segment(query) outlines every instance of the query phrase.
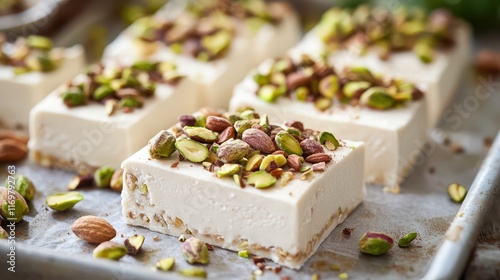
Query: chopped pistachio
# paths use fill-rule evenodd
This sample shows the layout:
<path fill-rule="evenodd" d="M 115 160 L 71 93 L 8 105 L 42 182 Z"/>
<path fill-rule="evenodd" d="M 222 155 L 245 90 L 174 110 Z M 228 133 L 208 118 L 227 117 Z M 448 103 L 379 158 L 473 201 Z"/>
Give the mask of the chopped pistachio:
<path fill-rule="evenodd" d="M 203 37 L 200 44 L 214 56 L 218 55 L 223 51 L 228 48 L 231 43 L 232 37 L 230 32 L 225 30 L 222 30 L 212 35 Z"/>
<path fill-rule="evenodd" d="M 209 153 L 207 147 L 193 140 L 189 139 L 182 139 L 175 142 L 175 146 L 181 155 L 187 159 L 192 162 L 203 162 L 208 157 Z"/>
<path fill-rule="evenodd" d="M 206 278 L 207 276 L 207 274 L 204 268 L 200 267 L 190 267 L 192 268 L 188 268 L 180 270 L 179 269 L 179 273 L 185 276 L 191 277 Z"/>
<path fill-rule="evenodd" d="M 175 264 L 175 259 L 173 258 L 163 258 L 165 259 L 160 259 L 155 265 L 156 268 L 163 271 L 171 271 Z"/>
<path fill-rule="evenodd" d="M 36 189 L 34 185 L 30 179 L 23 175 L 19 174 L 18 173 L 15 177 L 15 183 L 14 190 L 15 190 L 20 194 L 21 194 L 26 201 L 29 202 L 32 200 L 36 192 Z M 7 186 L 8 182 L 6 181 L 5 185 Z"/>
<path fill-rule="evenodd" d="M 270 76 L 268 73 L 267 75 L 259 73 L 257 73 L 253 75 L 253 79 L 259 86 L 263 86 L 270 83 Z"/>
<path fill-rule="evenodd" d="M 78 88 L 71 88 L 69 91 L 62 94 L 62 98 L 65 105 L 69 107 L 73 107 L 78 106 L 85 104 L 86 99 L 84 94 L 82 90 Z"/>
<path fill-rule="evenodd" d="M 259 154 L 255 154 L 249 158 L 245 166 L 244 170 L 247 172 L 254 171 L 258 170 L 261 163 L 264 157 L 263 155 Z"/>
<path fill-rule="evenodd" d="M 346 83 L 343 88 L 344 97 L 351 98 L 358 94 L 360 94 L 366 90 L 371 86 L 371 83 L 366 81 L 352 81 Z"/>
<path fill-rule="evenodd" d="M 74 191 L 70 191 L 72 192 L 58 193 L 50 195 L 46 198 L 46 204 L 52 209 L 59 211 L 65 211 L 71 208 L 76 204 L 82 200 L 84 199 L 82 194 L 78 192 Z"/>
<path fill-rule="evenodd" d="M 284 151 L 288 154 L 296 154 L 300 156 L 303 154 L 302 148 L 300 147 L 300 143 L 291 135 L 285 131 L 281 131 L 276 134 L 275 139 L 276 143 L 280 149 Z"/>
<path fill-rule="evenodd" d="M 281 154 L 277 154 L 275 155 L 271 154 L 264 157 L 261 162 L 259 168 L 259 170 L 267 170 L 271 163 L 271 162 L 275 162 L 276 163 L 278 167 L 280 167 L 286 164 L 287 162 L 286 158 L 282 155 Z"/>
<path fill-rule="evenodd" d="M 93 94 L 93 98 L 97 101 L 100 101 L 109 96 L 113 95 L 114 91 L 110 86 L 106 85 L 101 85 L 95 90 Z"/>
<path fill-rule="evenodd" d="M 335 93 L 339 90 L 340 84 L 338 77 L 334 75 L 329 75 L 329 76 L 322 78 L 319 84 L 319 91 L 323 97 L 330 98 L 330 99 L 334 97 Z"/>
<path fill-rule="evenodd" d="M 309 94 L 309 89 L 306 87 L 298 87 L 295 91 L 295 93 L 297 100 L 302 101 L 306 101 L 307 97 Z"/>
<path fill-rule="evenodd" d="M 216 141 L 218 137 L 218 134 L 208 129 L 203 127 L 189 126 L 185 126 L 183 129 L 184 134 L 185 134 L 190 138 L 197 141 L 205 143 L 212 143 Z"/>
<path fill-rule="evenodd" d="M 448 193 L 451 199 L 455 202 L 460 203 L 465 199 L 467 193 L 467 189 L 464 186 L 457 183 L 453 183 L 448 186 Z"/>
<path fill-rule="evenodd" d="M 371 107 L 382 110 L 391 108 L 394 104 L 394 99 L 385 89 L 381 87 L 372 87 L 363 93 L 360 99 L 360 102 Z"/>
<path fill-rule="evenodd" d="M 117 260 L 121 258 L 127 254 L 127 249 L 125 246 L 112 241 L 107 241 L 102 243 L 93 250 L 93 254 L 94 258 L 104 258 L 113 260 Z"/>
<path fill-rule="evenodd" d="M 137 235 L 137 234 L 129 237 L 124 241 L 124 245 L 125 245 L 128 251 L 128 254 L 132 255 L 136 255 L 141 249 L 145 239 L 146 238 L 142 235 Z"/>
<path fill-rule="evenodd" d="M 250 174 L 247 180 L 249 185 L 253 185 L 257 188 L 267 188 L 272 186 L 276 183 L 277 179 L 267 172 L 263 170 L 259 171 L 257 171 Z"/>
<path fill-rule="evenodd" d="M 333 134 L 329 132 L 323 131 L 318 136 L 318 141 L 323 145 L 329 150 L 332 151 L 339 147 L 340 144 Z"/>
<path fill-rule="evenodd" d="M 240 170 L 240 165 L 238 164 L 227 164 L 227 163 L 225 164 L 217 170 L 217 176 L 220 177 L 228 177 L 233 175 L 239 172 Z"/>
<path fill-rule="evenodd" d="M 244 258 L 249 258 L 249 254 L 250 255 L 248 250 L 242 250 L 238 252 L 238 256 Z"/>
<path fill-rule="evenodd" d="M 26 42 L 29 47 L 43 50 L 47 51 L 53 48 L 53 44 L 52 40 L 46 37 L 37 35 L 32 35 L 28 37 L 27 36 Z"/>
<path fill-rule="evenodd" d="M 403 248 L 408 247 L 411 243 L 418 235 L 418 233 L 416 232 L 411 232 L 407 234 L 400 238 L 398 242 L 398 246 Z"/>
<path fill-rule="evenodd" d="M 111 179 L 115 171 L 113 168 L 104 166 L 100 168 L 94 172 L 94 181 L 98 187 L 104 188 L 105 187 L 109 187 L 110 185 Z"/>
<path fill-rule="evenodd" d="M 278 89 L 276 86 L 272 85 L 263 85 L 258 91 L 258 97 L 263 100 L 270 103 L 275 101 L 277 97 L 279 97 L 280 94 Z"/>
<path fill-rule="evenodd" d="M 316 108 L 321 111 L 324 111 L 331 107 L 332 103 L 332 100 L 327 98 L 320 98 L 316 100 L 315 105 Z"/>

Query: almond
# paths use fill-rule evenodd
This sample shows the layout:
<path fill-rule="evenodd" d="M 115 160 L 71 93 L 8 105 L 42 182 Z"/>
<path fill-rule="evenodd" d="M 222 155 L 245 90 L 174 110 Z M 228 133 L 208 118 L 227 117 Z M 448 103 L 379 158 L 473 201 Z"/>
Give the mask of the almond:
<path fill-rule="evenodd" d="M 314 140 L 308 139 L 307 139 L 300 142 L 300 145 L 303 151 L 303 155 L 306 157 L 317 153 L 323 153 L 324 151 L 322 145 L 318 142 Z"/>
<path fill-rule="evenodd" d="M 318 163 L 323 162 L 327 163 L 331 161 L 332 159 L 333 158 L 329 155 L 325 153 L 315 153 L 317 154 L 313 154 L 305 158 L 305 161 L 311 163 Z"/>
<path fill-rule="evenodd" d="M 264 132 L 261 130 L 255 128 L 251 128 L 244 131 L 242 136 L 242 140 L 249 144 L 252 148 L 259 150 L 264 153 L 267 154 L 273 153 L 275 150 L 274 144 L 270 137 Z"/>
<path fill-rule="evenodd" d="M 229 126 L 223 132 L 219 134 L 217 141 L 217 144 L 221 144 L 230 139 L 234 139 L 236 135 L 236 132 L 234 128 L 235 127 Z"/>
<path fill-rule="evenodd" d="M 292 154 L 287 157 L 287 165 L 292 169 L 295 171 L 299 171 L 301 166 L 301 157 L 297 155 L 293 154 Z"/>
<path fill-rule="evenodd" d="M 29 139 L 25 136 L 18 133 L 12 132 L 14 131 L 6 130 L 2 129 L 1 131 L 0 129 L 0 140 L 8 139 L 12 139 L 15 140 L 24 144 L 27 144 Z"/>
<path fill-rule="evenodd" d="M 23 143 L 18 141 L 11 138 L 6 138 L 1 140 L 0 141 L 0 162 L 9 162 L 18 161 L 22 159 L 26 156 L 27 152 L 27 148 L 26 144 Z"/>
<path fill-rule="evenodd" d="M 215 132 L 222 133 L 227 127 L 232 126 L 231 122 L 221 117 L 213 116 L 209 116 L 206 120 L 206 128 L 207 128 Z"/>
<path fill-rule="evenodd" d="M 302 122 L 296 121 L 287 121 L 285 124 L 286 126 L 295 128 L 301 132 L 304 131 L 304 126 Z"/>
<path fill-rule="evenodd" d="M 72 226 L 71 229 L 77 237 L 89 243 L 94 244 L 98 244 L 113 239 L 116 235 L 116 231 L 113 226 L 103 219 L 95 216 L 83 216 L 75 221 Z"/>

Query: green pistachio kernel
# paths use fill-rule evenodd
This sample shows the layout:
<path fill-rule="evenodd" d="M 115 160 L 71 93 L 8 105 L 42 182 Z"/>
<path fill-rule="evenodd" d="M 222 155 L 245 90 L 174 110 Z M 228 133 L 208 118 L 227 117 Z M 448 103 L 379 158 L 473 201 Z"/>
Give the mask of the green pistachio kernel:
<path fill-rule="evenodd" d="M 334 75 L 329 75 L 329 76 L 322 78 L 319 84 L 319 91 L 321 95 L 327 98 L 333 98 L 335 94 L 339 89 L 340 85 L 338 77 Z"/>
<path fill-rule="evenodd" d="M 268 131 L 272 128 L 271 127 L 269 123 L 269 119 L 267 114 L 264 114 L 260 116 L 260 117 L 259 125 L 265 130 L 263 131 Z"/>
<path fill-rule="evenodd" d="M 273 176 L 267 172 L 263 170 L 259 171 L 257 171 L 250 174 L 247 180 L 249 185 L 253 185 L 257 188 L 261 189 L 270 187 L 274 185 L 276 183 L 277 179 Z"/>
<path fill-rule="evenodd" d="M 212 35 L 203 37 L 201 40 L 201 44 L 203 48 L 205 48 L 208 52 L 214 56 L 216 56 L 228 48 L 231 42 L 231 37 L 232 37 L 230 32 L 226 30 L 222 30 Z"/>
<path fill-rule="evenodd" d="M 257 73 L 252 76 L 252 77 L 255 82 L 260 86 L 263 86 L 270 83 L 270 76 L 269 74 L 265 74 Z"/>
<path fill-rule="evenodd" d="M 418 233 L 416 232 L 411 232 L 407 234 L 400 238 L 398 242 L 398 246 L 404 248 L 409 246 L 412 242 L 418 235 Z"/>
<path fill-rule="evenodd" d="M 52 40 L 46 37 L 37 35 L 30 35 L 26 40 L 28 46 L 32 48 L 44 50 L 48 51 L 49 50 L 53 48 L 53 44 Z"/>
<path fill-rule="evenodd" d="M 50 207 L 52 209 L 59 211 L 65 211 L 71 208 L 76 204 L 85 198 L 83 196 L 80 192 L 72 191 L 70 192 L 58 193 L 50 195 L 46 198 L 46 205 Z"/>
<path fill-rule="evenodd" d="M 26 176 L 19 174 L 14 177 L 15 183 L 14 189 L 20 194 L 21 194 L 26 201 L 29 202 L 32 200 L 36 192 L 36 189 L 34 185 L 31 180 L 29 180 Z M 5 184 L 7 186 L 9 185 L 9 181 L 7 180 Z"/>
<path fill-rule="evenodd" d="M 209 263 L 209 257 L 210 257 L 207 244 L 203 241 L 199 239 L 194 237 L 190 237 L 183 243 L 181 249 L 182 249 L 182 253 L 186 261 L 191 264 L 205 264 Z"/>
<path fill-rule="evenodd" d="M 255 112 L 254 110 L 246 110 L 242 112 L 241 111 L 239 118 L 245 120 L 250 120 L 258 118 L 258 116 Z"/>
<path fill-rule="evenodd" d="M 218 169 L 217 174 L 218 177 L 229 177 L 239 172 L 240 170 L 240 165 L 238 164 L 224 164 L 223 166 Z"/>
<path fill-rule="evenodd" d="M 156 68 L 156 64 L 148 61 L 138 61 L 134 63 L 133 63 L 131 67 L 133 69 L 135 69 L 145 71 L 154 71 Z"/>
<path fill-rule="evenodd" d="M 455 202 L 460 203 L 465 199 L 467 193 L 467 189 L 464 186 L 457 183 L 453 183 L 448 186 L 448 193 L 451 199 Z"/>
<path fill-rule="evenodd" d="M 324 131 L 318 135 L 318 141 L 328 149 L 328 150 L 332 151 L 339 147 L 340 143 L 339 142 L 332 133 Z"/>
<path fill-rule="evenodd" d="M 272 155 L 268 155 L 263 158 L 259 166 L 259 170 L 263 171 L 264 170 L 265 170 L 270 166 L 271 162 L 275 162 L 276 163 L 278 167 L 280 167 L 286 164 L 287 162 L 286 158 L 283 155 L 279 154 L 274 155 L 270 154 Z"/>
<path fill-rule="evenodd" d="M 62 94 L 62 99 L 65 105 L 69 107 L 73 107 L 78 106 L 85 104 L 86 100 L 85 96 L 83 92 L 80 88 L 71 88 L 66 92 Z"/>
<path fill-rule="evenodd" d="M 176 140 L 175 135 L 170 132 L 166 130 L 162 130 L 151 139 L 150 139 L 148 143 L 150 156 L 155 159 L 166 158 L 170 157 L 176 150 L 175 145 Z"/>
<path fill-rule="evenodd" d="M 234 127 L 240 137 L 242 135 L 244 131 L 252 127 L 252 125 L 256 122 L 254 122 L 251 120 L 239 120 L 234 123 Z"/>
<path fill-rule="evenodd" d="M 367 90 L 371 85 L 371 83 L 370 82 L 362 81 L 351 81 L 353 82 L 348 82 L 344 85 L 343 90 L 344 97 L 351 98 L 358 95 L 358 96 L 363 92 Z"/>
<path fill-rule="evenodd" d="M 10 222 L 16 223 L 22 220 L 25 215 L 29 213 L 29 208 L 23 196 L 13 189 L 11 189 L 0 187 L 0 216 L 1 216 Z M 14 203 L 11 202 L 14 201 Z"/>
<path fill-rule="evenodd" d="M 385 88 L 379 87 L 372 87 L 363 93 L 360 99 L 360 102 L 365 105 L 378 109 L 382 110 L 391 108 L 394 104 L 394 100 L 392 96 L 387 92 Z"/>
<path fill-rule="evenodd" d="M 258 170 L 261 163 L 264 157 L 263 155 L 259 154 L 255 154 L 249 158 L 245 166 L 244 170 L 247 172 L 254 171 Z"/>
<path fill-rule="evenodd" d="M 258 91 L 258 97 L 263 100 L 270 103 L 275 101 L 277 97 L 281 96 L 280 95 L 279 90 L 276 86 L 272 85 L 263 85 Z"/>
<path fill-rule="evenodd" d="M 296 154 L 300 156 L 303 154 L 302 148 L 300 147 L 300 143 L 291 135 L 285 131 L 281 131 L 276 134 L 275 139 L 276 143 L 280 149 L 284 151 L 288 154 Z"/>
<path fill-rule="evenodd" d="M 249 258 L 249 254 L 250 255 L 248 250 L 242 250 L 238 252 L 238 256 L 244 258 Z"/>
<path fill-rule="evenodd" d="M 200 267 L 190 267 L 192 268 L 188 268 L 180 270 L 179 271 L 180 274 L 186 276 L 191 277 L 206 278 L 207 276 L 206 270 L 204 268 Z"/>
<path fill-rule="evenodd" d="M 331 107 L 332 103 L 332 100 L 328 98 L 318 98 L 315 102 L 314 104 L 317 109 L 321 111 L 324 111 Z"/>
<path fill-rule="evenodd" d="M 94 181 L 98 187 L 105 188 L 110 187 L 110 185 L 111 179 L 115 171 L 114 169 L 110 167 L 105 166 L 98 169 L 94 172 Z"/>
<path fill-rule="evenodd" d="M 155 23 L 154 19 L 150 17 L 145 17 L 147 18 L 142 18 L 138 20 L 133 24 L 132 29 L 133 27 L 133 32 L 137 38 L 139 38 L 148 41 L 154 41 L 156 38 L 156 34 Z"/>
<path fill-rule="evenodd" d="M 422 62 L 426 64 L 431 63 L 434 59 L 432 46 L 430 42 L 427 40 L 421 40 L 423 41 L 419 41 L 414 45 L 413 50 L 417 55 Z"/>
<path fill-rule="evenodd" d="M 306 87 L 298 87 L 295 91 L 295 93 L 297 100 L 302 101 L 306 101 L 307 98 L 309 94 L 309 89 Z"/>
<path fill-rule="evenodd" d="M 392 237 L 384 233 L 378 232 L 373 232 L 369 231 L 364 234 L 361 238 L 358 244 L 361 252 L 369 254 L 378 256 L 387 253 L 392 247 L 394 242 Z"/>
<path fill-rule="evenodd" d="M 349 80 L 354 81 L 364 81 L 372 83 L 372 84 L 376 82 L 376 80 L 374 76 L 368 68 L 360 66 L 356 66 L 348 68 L 347 67 L 345 75 Z"/>
<path fill-rule="evenodd" d="M 142 106 L 142 102 L 139 100 L 135 98 L 131 97 L 128 97 L 121 99 L 118 104 L 119 108 L 129 107 L 130 108 L 137 108 Z"/>
<path fill-rule="evenodd" d="M 294 135 L 300 137 L 301 137 L 301 132 L 297 129 L 293 127 L 288 127 L 286 131 L 288 133 L 292 135 Z"/>
<path fill-rule="evenodd" d="M 208 157 L 209 153 L 209 152 L 206 146 L 195 141 L 190 139 L 182 139 L 177 141 L 176 140 L 175 146 L 182 156 L 189 160 L 189 161 L 197 163 L 198 162 L 203 162 Z"/>
<path fill-rule="evenodd" d="M 165 258 L 160 260 L 155 264 L 155 268 L 156 268 L 163 271 L 168 271 L 172 269 L 175 264 L 175 259 L 173 258 Z"/>
<path fill-rule="evenodd" d="M 110 86 L 106 85 L 101 85 L 94 91 L 93 96 L 94 100 L 99 101 L 103 100 L 105 98 L 113 95 L 114 91 Z"/>
<path fill-rule="evenodd" d="M 192 139 L 203 143 L 212 143 L 216 141 L 218 137 L 218 134 L 208 129 L 203 127 L 189 126 L 185 126 L 183 129 L 183 133 Z"/>
<path fill-rule="evenodd" d="M 118 260 L 124 256 L 128 253 L 127 249 L 124 245 L 111 241 L 107 241 L 102 243 L 93 250 L 93 254 L 94 258 L 102 258 L 114 260 Z"/>
<path fill-rule="evenodd" d="M 206 116 L 202 114 L 194 114 L 194 116 L 196 120 L 195 126 L 198 127 L 205 127 L 206 125 Z"/>

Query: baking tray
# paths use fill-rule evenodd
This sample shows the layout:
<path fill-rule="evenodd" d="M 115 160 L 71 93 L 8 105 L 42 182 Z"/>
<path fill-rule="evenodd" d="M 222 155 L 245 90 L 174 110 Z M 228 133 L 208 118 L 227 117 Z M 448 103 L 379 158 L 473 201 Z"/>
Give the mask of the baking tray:
<path fill-rule="evenodd" d="M 355 210 L 346 221 L 335 229 L 301 270 L 284 269 L 278 274 L 266 271 L 261 279 L 279 279 L 283 276 L 290 276 L 294 279 L 309 279 L 316 272 L 324 279 L 337 279 L 339 272 L 347 272 L 351 279 L 418 279 L 425 275 L 452 221 L 459 210 L 460 205 L 452 202 L 447 195 L 447 185 L 452 182 L 459 182 L 467 186 L 471 185 L 488 150 L 484 140 L 495 136 L 499 128 L 500 78 L 486 75 L 478 76 L 469 70 L 464 76 L 456 97 L 450 106 L 463 105 L 471 100 L 478 91 L 489 93 L 487 99 L 477 100 L 477 107 L 460 120 L 460 124 L 444 121 L 431 134 L 424 146 L 424 157 L 402 186 L 399 194 L 385 193 L 381 187 L 367 185 L 366 201 Z M 120 195 L 110 190 L 82 189 L 85 199 L 73 209 L 64 213 L 57 213 L 47 208 L 44 202 L 47 195 L 64 190 L 73 174 L 57 170 L 47 170 L 25 161 L 15 165 L 17 173 L 26 175 L 34 181 L 38 190 L 36 197 L 30 206 L 31 212 L 16 227 L 16 273 L 8 272 L 7 255 L 12 244 L 0 239 L 0 279 L 52 279 L 56 278 L 93 279 L 182 279 L 176 272 L 154 272 L 149 268 L 161 257 L 176 257 L 176 270 L 190 266 L 181 257 L 180 244 L 177 238 L 126 225 L 121 215 Z M 82 215 L 94 215 L 102 217 L 111 222 L 118 232 L 116 239 L 119 243 L 132 234 L 143 234 L 146 238 L 142 253 L 136 257 L 126 256 L 118 262 L 92 259 L 92 251 L 94 247 L 76 238 L 70 230 L 72 222 Z M 240 258 L 234 253 L 216 247 L 211 254 L 211 262 L 206 268 L 210 279 L 252 279 L 252 272 L 256 269 L 251 260 Z M 368 230 L 385 232 L 397 238 L 410 231 L 417 231 L 420 235 L 409 248 L 402 249 L 395 247 L 386 255 L 377 257 L 367 256 L 359 252 L 357 243 L 362 234 Z M 466 279 L 495 279 L 481 270 L 469 269 L 466 274 Z M 7 175 L 7 166 L 0 166 L 0 180 L 4 180 Z M 340 271 L 330 270 L 331 263 L 340 267 Z M 353 229 L 350 235 L 343 234 L 343 228 Z M 464 267 L 454 267 L 453 271 L 461 271 Z M 459 147 L 463 147 L 463 153 L 457 153 Z M 481 39 L 476 43 L 486 42 Z"/>

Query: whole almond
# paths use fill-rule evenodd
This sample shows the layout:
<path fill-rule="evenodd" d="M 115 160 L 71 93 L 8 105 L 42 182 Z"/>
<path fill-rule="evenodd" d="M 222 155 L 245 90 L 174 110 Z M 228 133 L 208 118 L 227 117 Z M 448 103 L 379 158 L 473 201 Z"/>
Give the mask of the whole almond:
<path fill-rule="evenodd" d="M 206 120 L 206 128 L 207 128 L 215 132 L 222 133 L 227 127 L 232 126 L 231 122 L 221 117 L 213 116 L 209 116 Z"/>
<path fill-rule="evenodd" d="M 22 143 L 25 144 L 27 144 L 29 139 L 25 136 L 20 134 L 21 133 L 16 133 L 12 131 L 3 129 L 1 129 L 0 132 L 0 140 L 8 139 L 12 139 Z"/>
<path fill-rule="evenodd" d="M 113 239 L 116 235 L 116 231 L 113 226 L 103 219 L 95 216 L 83 216 L 75 221 L 72 226 L 71 229 L 77 237 L 89 243 L 94 244 L 98 244 Z"/>
<path fill-rule="evenodd" d="M 292 154 L 287 157 L 287 165 L 292 169 L 296 171 L 297 171 L 300 169 L 301 165 L 301 157 L 297 155 L 293 154 Z"/>
<path fill-rule="evenodd" d="M 0 162 L 9 162 L 18 161 L 22 159 L 26 156 L 27 152 L 27 148 L 26 144 L 10 138 L 5 138 L 7 139 L 0 140 Z"/>
<path fill-rule="evenodd" d="M 249 144 L 252 148 L 259 150 L 264 153 L 267 154 L 273 153 L 275 150 L 274 144 L 272 140 L 266 133 L 261 130 L 255 128 L 252 128 L 245 130 L 242 135 L 242 140 Z"/>
<path fill-rule="evenodd" d="M 327 163 L 331 161 L 332 159 L 333 158 L 329 155 L 325 153 L 316 153 L 305 158 L 305 162 L 306 161 L 310 163 L 318 163 L 323 162 Z"/>
<path fill-rule="evenodd" d="M 218 135 L 217 144 L 221 144 L 230 139 L 234 139 L 236 135 L 236 132 L 234 128 L 235 127 L 229 126 L 223 132 Z"/>
<path fill-rule="evenodd" d="M 306 139 L 302 141 L 301 140 L 300 145 L 303 151 L 303 155 L 306 157 L 313 154 L 322 153 L 324 152 L 322 145 L 318 142 L 314 140 L 308 139 Z"/>

